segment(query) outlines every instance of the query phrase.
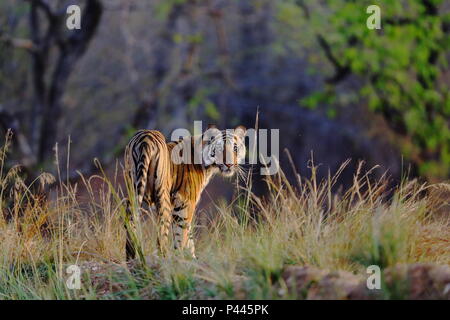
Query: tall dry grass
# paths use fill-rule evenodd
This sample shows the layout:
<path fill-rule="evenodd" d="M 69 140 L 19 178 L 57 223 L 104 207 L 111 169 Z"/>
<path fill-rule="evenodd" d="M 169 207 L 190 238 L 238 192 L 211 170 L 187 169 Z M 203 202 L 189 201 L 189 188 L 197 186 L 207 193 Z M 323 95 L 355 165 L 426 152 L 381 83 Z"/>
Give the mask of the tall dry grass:
<path fill-rule="evenodd" d="M 450 190 L 450 186 L 444 183 L 431 185 L 405 179 L 395 188 L 389 188 L 387 176 L 375 180 L 372 170 L 364 171 L 362 163 L 354 175 L 353 185 L 346 189 L 339 188 L 339 176 L 349 163 L 345 162 L 338 171 L 322 181 L 317 181 L 317 168 L 312 162 L 310 177 L 301 177 L 297 172 L 291 173 L 293 179 L 287 179 L 284 172 L 266 178 L 268 194 L 262 198 L 252 194 L 249 179 L 241 184 L 232 203 L 218 201 L 208 214 L 208 223 L 196 226 L 197 261 L 182 252 L 172 252 L 165 259 L 156 256 L 155 219 L 153 214 L 145 214 L 141 219 L 136 236 L 145 256 L 144 261 L 127 265 L 124 260 L 125 234 L 123 226 L 124 204 L 127 187 L 119 182 L 121 168 L 118 164 L 112 177 L 105 174 L 98 163 L 99 174 L 88 177 L 80 176 L 78 183 L 74 184 L 61 174 L 60 165 L 56 156 L 57 178 L 44 172 L 30 184 L 25 184 L 17 166 L 6 171 L 5 160 L 11 142 L 7 139 L 0 156 L 0 192 L 3 214 L 0 219 L 0 299 L 113 299 L 118 298 L 137 299 L 146 298 L 169 299 L 192 298 L 293 298 L 277 289 L 283 286 L 280 276 L 286 265 L 308 265 L 329 270 L 344 270 L 359 274 L 364 273 L 368 265 L 376 264 L 383 268 L 400 263 L 429 262 L 440 264 L 450 264 L 449 199 L 442 195 Z M 66 285 L 66 267 L 73 264 L 82 267 L 82 286 L 80 290 L 69 289 Z M 44 197 L 40 191 L 52 184 L 50 196 Z M 84 197 L 80 197 L 80 189 L 84 189 Z"/>

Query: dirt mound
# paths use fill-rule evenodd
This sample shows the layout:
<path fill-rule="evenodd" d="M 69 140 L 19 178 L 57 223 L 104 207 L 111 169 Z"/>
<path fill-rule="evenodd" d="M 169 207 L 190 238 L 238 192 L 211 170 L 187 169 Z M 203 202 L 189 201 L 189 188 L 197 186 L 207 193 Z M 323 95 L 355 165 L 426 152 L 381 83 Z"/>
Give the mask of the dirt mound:
<path fill-rule="evenodd" d="M 366 286 L 363 278 L 348 272 L 343 271 L 329 272 L 314 267 L 306 266 L 288 266 L 281 275 L 286 285 L 289 292 L 300 299 L 316 300 L 319 299 L 369 299 L 370 293 Z"/>
<path fill-rule="evenodd" d="M 329 271 L 310 266 L 288 266 L 284 268 L 279 279 L 273 285 L 276 293 L 273 298 L 289 298 L 313 300 L 357 300 L 390 299 L 426 300 L 433 299 L 450 300 L 450 266 L 420 263 L 398 265 L 381 271 L 381 289 L 368 289 L 367 284 L 368 275 L 360 274 L 356 275 L 345 271 Z M 83 281 L 90 284 L 94 289 L 97 295 L 109 299 L 114 298 L 127 299 L 130 295 L 129 279 L 133 278 L 135 283 L 142 283 L 142 287 L 138 291 L 138 296 L 142 299 L 161 299 L 161 296 L 155 293 L 154 283 L 144 281 L 149 274 L 142 273 L 136 263 L 131 263 L 127 266 L 90 262 L 86 262 L 81 266 L 84 276 Z M 234 299 L 250 299 L 248 284 L 249 279 L 245 276 L 238 276 L 233 283 Z M 199 299 L 211 298 L 201 293 L 212 285 L 206 281 L 197 281 L 192 298 Z M 155 264 L 150 267 L 154 276 L 158 272 L 158 268 Z"/>
<path fill-rule="evenodd" d="M 404 284 L 403 290 L 406 296 L 406 299 L 418 300 L 427 299 L 443 299 L 450 300 L 450 267 L 444 265 L 422 264 L 413 264 L 411 265 L 401 265 L 385 270 L 384 274 L 386 283 L 393 288 L 395 284 L 402 283 Z"/>
<path fill-rule="evenodd" d="M 368 289 L 366 284 L 367 278 L 361 275 L 355 275 L 351 273 L 342 271 L 330 272 L 313 267 L 307 266 L 289 266 L 283 271 L 282 275 L 287 291 L 300 299 L 356 299 L 360 300 L 373 299 L 450 299 L 450 267 L 446 266 L 429 264 L 413 264 L 409 265 L 399 265 L 382 271 L 381 289 Z"/>

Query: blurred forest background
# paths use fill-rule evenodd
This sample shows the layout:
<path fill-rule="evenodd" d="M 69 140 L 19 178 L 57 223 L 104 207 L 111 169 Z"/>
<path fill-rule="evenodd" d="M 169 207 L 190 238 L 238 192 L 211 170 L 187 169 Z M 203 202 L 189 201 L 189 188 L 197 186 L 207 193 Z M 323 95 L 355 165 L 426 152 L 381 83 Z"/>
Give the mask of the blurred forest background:
<path fill-rule="evenodd" d="M 121 159 L 126 140 L 139 128 L 158 129 L 168 136 L 174 128 L 191 128 L 195 119 L 230 129 L 238 123 L 253 128 L 258 107 L 260 114 L 259 128 L 280 128 L 280 158 L 287 175 L 291 173 L 284 148 L 289 149 L 298 171 L 306 174 L 311 153 L 323 176 L 336 169 L 349 157 L 355 169 L 358 159 L 364 159 L 369 167 L 380 164 L 380 175 L 387 169 L 395 180 L 410 166 L 411 174 L 435 181 L 450 178 L 450 39 L 450 2 L 441 0 L 354 0 L 98 0 L 70 1 L 34 0 L 0 0 L 0 122 L 3 132 L 12 127 L 14 134 L 14 149 L 9 164 L 22 164 L 30 178 L 43 170 L 55 172 L 53 147 L 58 141 L 60 161 L 65 165 L 69 135 L 70 139 L 70 176 L 76 176 L 75 169 L 87 174 L 95 172 L 92 158 L 97 157 L 105 167 L 114 167 L 116 159 Z M 81 30 L 67 30 L 66 7 L 76 3 L 82 8 Z M 366 27 L 367 7 L 372 4 L 381 6 L 381 30 L 370 30 Z M 342 175 L 342 184 L 351 182 L 354 171 L 348 168 Z"/>

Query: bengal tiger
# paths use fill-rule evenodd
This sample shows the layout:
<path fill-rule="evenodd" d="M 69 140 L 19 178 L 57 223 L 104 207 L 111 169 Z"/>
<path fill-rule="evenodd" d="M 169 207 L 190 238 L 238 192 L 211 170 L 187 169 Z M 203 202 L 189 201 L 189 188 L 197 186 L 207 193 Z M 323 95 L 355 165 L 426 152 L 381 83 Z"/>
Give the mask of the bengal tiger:
<path fill-rule="evenodd" d="M 164 256 L 170 247 L 169 234 L 172 225 L 174 249 L 186 249 L 195 258 L 195 248 L 192 233 L 192 222 L 197 204 L 203 191 L 213 175 L 220 172 L 223 176 L 232 177 L 236 172 L 242 173 L 241 165 L 245 159 L 246 149 L 244 141 L 246 132 L 245 127 L 239 126 L 232 130 L 219 130 L 214 126 L 209 126 L 207 131 L 200 135 L 187 137 L 175 142 L 167 142 L 163 134 L 155 130 L 140 130 L 132 137 L 125 150 L 125 169 L 134 189 L 137 208 L 141 208 L 144 201 L 150 206 L 154 204 L 156 209 L 159 221 L 159 229 L 157 237 L 159 250 Z M 130 260 L 135 258 L 137 254 L 142 255 L 142 251 L 135 245 L 133 216 L 130 209 L 130 199 L 126 207 L 127 217 L 125 227 L 127 232 L 126 245 L 126 259 Z M 189 151 L 192 157 L 186 157 Z M 193 161 L 200 158 L 200 161 Z"/>

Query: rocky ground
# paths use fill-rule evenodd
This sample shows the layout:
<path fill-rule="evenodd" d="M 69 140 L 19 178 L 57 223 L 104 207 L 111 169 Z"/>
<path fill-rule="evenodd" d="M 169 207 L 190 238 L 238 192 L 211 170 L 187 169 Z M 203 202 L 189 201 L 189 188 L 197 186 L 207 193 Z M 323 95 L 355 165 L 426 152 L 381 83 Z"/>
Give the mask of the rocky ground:
<path fill-rule="evenodd" d="M 353 300 L 396 299 L 419 300 L 427 299 L 450 300 L 450 266 L 421 263 L 406 265 L 400 265 L 382 270 L 381 281 L 381 289 L 367 289 L 367 276 L 354 274 L 344 271 L 328 271 L 309 266 L 288 266 L 283 269 L 280 278 L 273 281 L 273 288 L 280 298 L 288 296 L 295 299 L 318 300 Z M 94 262 L 86 262 L 82 267 L 84 274 L 89 276 L 83 281 L 90 281 L 90 285 L 95 289 L 98 297 L 113 298 L 126 298 L 127 281 L 122 281 L 130 275 L 135 276 L 140 272 L 132 265 L 127 268 L 120 265 L 103 264 Z M 232 299 L 249 299 L 247 282 L 245 276 L 236 276 L 233 286 L 233 294 Z M 198 281 L 195 293 L 188 298 L 193 299 L 218 299 L 231 297 L 219 296 L 213 297 L 203 294 L 214 285 L 205 281 Z M 139 289 L 139 296 L 143 299 L 161 299 L 157 289 L 149 284 Z"/>

